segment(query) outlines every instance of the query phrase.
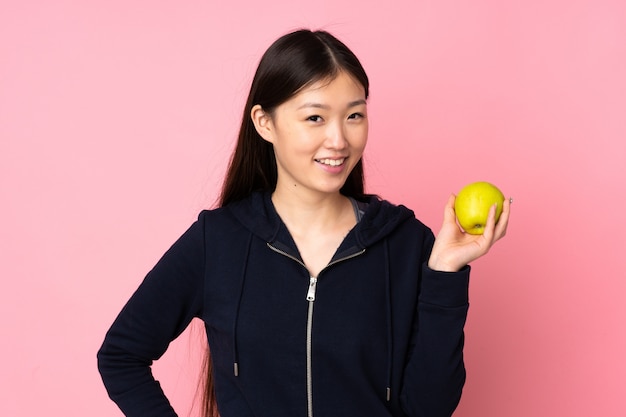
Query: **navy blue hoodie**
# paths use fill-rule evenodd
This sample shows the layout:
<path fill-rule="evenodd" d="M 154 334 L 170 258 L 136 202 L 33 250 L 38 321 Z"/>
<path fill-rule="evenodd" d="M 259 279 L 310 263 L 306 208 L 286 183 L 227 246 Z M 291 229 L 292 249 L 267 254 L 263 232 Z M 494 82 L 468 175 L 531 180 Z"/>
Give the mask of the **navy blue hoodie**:
<path fill-rule="evenodd" d="M 463 359 L 463 332 L 468 306 L 469 266 L 456 273 L 433 272 L 426 265 L 434 239 L 432 232 L 414 217 L 410 210 L 372 197 L 360 204 L 364 215 L 340 245 L 331 262 L 315 277 L 310 276 L 286 227 L 276 213 L 269 194 L 256 193 L 246 199 L 223 208 L 202 212 L 197 220 L 167 252 L 147 276 L 112 325 L 98 354 L 98 367 L 109 394 L 127 416 L 176 416 L 149 367 L 196 316 L 204 321 L 214 366 L 215 389 L 221 417 L 390 416 L 436 417 L 451 416 L 459 401 L 465 378 Z"/>

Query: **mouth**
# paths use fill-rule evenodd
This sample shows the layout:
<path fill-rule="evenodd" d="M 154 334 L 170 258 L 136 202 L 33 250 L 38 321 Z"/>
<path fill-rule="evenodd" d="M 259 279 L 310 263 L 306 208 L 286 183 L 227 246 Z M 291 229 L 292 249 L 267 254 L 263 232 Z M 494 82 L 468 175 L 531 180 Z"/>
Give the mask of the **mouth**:
<path fill-rule="evenodd" d="M 325 159 L 315 159 L 316 162 L 326 165 L 334 167 L 342 165 L 346 159 L 347 158 L 331 159 L 327 158 Z"/>

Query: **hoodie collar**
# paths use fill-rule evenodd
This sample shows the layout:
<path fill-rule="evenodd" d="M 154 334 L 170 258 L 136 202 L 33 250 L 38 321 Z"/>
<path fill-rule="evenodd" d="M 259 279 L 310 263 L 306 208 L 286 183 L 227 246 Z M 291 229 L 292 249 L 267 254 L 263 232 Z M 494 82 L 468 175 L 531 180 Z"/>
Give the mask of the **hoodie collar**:
<path fill-rule="evenodd" d="M 396 206 L 371 194 L 361 201 L 366 206 L 361 220 L 350 233 L 354 240 L 353 244 L 362 249 L 371 246 L 391 233 L 401 224 L 408 219 L 414 217 L 413 211 L 401 205 Z M 255 192 L 245 199 L 232 203 L 227 206 L 240 223 L 255 235 L 270 244 L 284 239 L 286 228 L 275 209 L 271 199 L 271 192 Z M 291 244 L 291 237 L 288 242 L 281 242 L 287 245 Z"/>

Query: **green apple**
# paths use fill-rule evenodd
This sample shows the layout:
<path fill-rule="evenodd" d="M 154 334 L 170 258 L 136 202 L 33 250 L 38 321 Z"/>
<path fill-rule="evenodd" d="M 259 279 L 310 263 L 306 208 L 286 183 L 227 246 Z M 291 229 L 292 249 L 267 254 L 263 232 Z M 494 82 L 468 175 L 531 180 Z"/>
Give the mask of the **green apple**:
<path fill-rule="evenodd" d="M 497 203 L 496 216 L 496 223 L 502 212 L 504 197 L 503 193 L 495 186 L 487 182 L 475 182 L 463 187 L 456 197 L 455 204 L 455 210 L 458 221 L 460 225 L 467 233 L 477 235 L 483 234 L 487 220 L 490 207 Z"/>

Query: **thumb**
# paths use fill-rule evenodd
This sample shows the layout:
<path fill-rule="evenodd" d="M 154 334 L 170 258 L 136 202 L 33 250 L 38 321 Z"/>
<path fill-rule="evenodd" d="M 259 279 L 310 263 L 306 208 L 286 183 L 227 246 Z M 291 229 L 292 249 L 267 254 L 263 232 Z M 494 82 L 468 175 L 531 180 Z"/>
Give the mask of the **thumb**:
<path fill-rule="evenodd" d="M 454 207 L 456 196 L 453 194 L 451 194 L 446 204 L 444 211 L 444 223 L 452 223 L 456 224 L 456 215 Z"/>

